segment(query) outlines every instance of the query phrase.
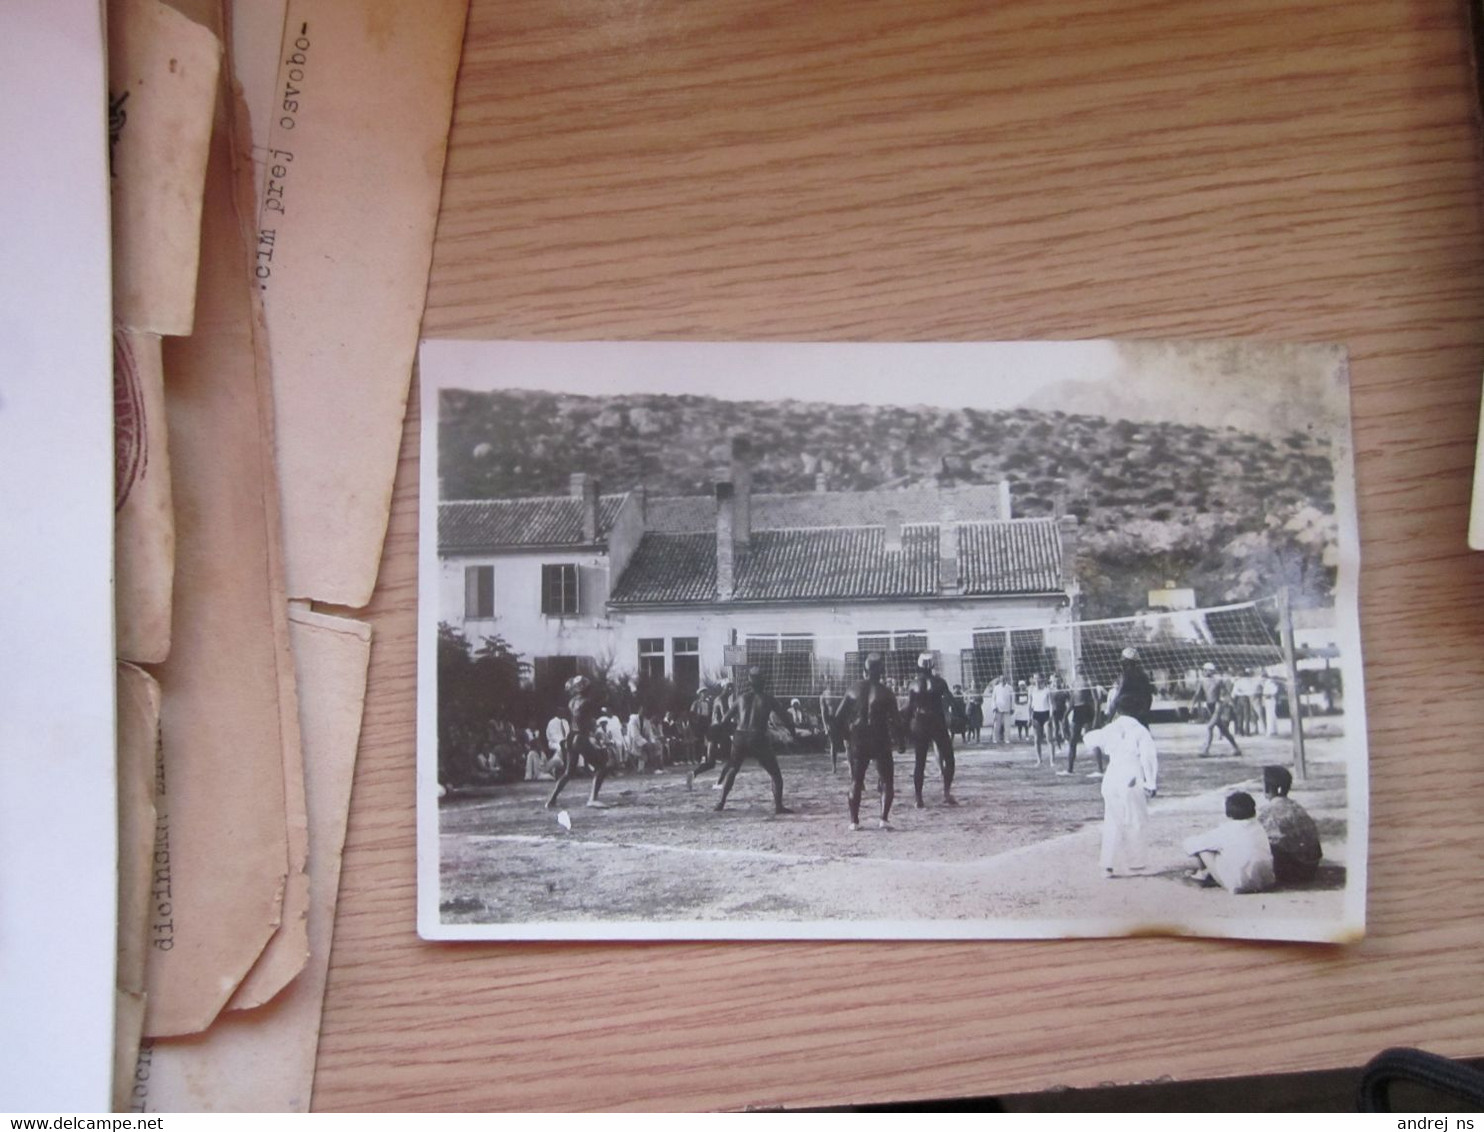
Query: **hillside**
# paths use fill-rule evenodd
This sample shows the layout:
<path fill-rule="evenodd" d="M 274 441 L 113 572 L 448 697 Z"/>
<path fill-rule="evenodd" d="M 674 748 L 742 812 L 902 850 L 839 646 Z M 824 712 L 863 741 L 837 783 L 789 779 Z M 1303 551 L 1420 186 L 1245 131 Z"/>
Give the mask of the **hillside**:
<path fill-rule="evenodd" d="M 821 472 L 833 491 L 929 484 L 945 471 L 959 483 L 1010 482 L 1017 516 L 1050 515 L 1058 500 L 1080 519 L 1084 617 L 1119 616 L 1143 607 L 1146 591 L 1172 581 L 1195 588 L 1203 605 L 1264 595 L 1287 583 L 1300 606 L 1327 603 L 1333 581 L 1335 531 L 1332 463 L 1326 443 L 1300 431 L 1277 438 L 1230 428 L 1132 422 L 1051 411 L 849 406 L 805 402 L 734 402 L 694 396 L 633 395 L 590 397 L 527 391 L 470 392 L 447 389 L 441 403 L 440 498 L 465 499 L 566 493 L 570 472 L 598 475 L 605 491 L 620 491 L 643 482 L 652 495 L 703 495 L 726 460 L 730 436 L 744 432 L 753 441 L 755 491 L 812 491 Z"/>

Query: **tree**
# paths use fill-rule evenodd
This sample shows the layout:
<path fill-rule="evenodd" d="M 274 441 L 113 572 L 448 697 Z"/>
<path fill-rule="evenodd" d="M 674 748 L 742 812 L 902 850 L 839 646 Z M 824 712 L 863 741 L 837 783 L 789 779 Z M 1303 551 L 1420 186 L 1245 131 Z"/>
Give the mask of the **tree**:
<path fill-rule="evenodd" d="M 526 720 L 528 696 L 521 677 L 529 668 L 500 636 L 489 637 L 474 648 L 459 629 L 441 622 L 438 631 L 437 721 L 439 781 L 448 787 L 470 784 L 481 772 L 477 757 L 498 745 L 519 745 L 517 728 Z"/>

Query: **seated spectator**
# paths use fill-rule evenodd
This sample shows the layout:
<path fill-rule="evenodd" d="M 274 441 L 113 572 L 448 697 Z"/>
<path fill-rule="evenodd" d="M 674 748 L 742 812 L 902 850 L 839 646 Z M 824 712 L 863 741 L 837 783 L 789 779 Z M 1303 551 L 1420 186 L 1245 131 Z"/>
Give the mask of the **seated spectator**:
<path fill-rule="evenodd" d="M 549 777 L 556 777 L 561 767 L 561 755 L 548 755 L 543 749 L 539 738 L 533 731 L 527 740 L 525 756 L 525 781 L 534 781 Z"/>
<path fill-rule="evenodd" d="M 1228 821 L 1207 832 L 1184 840 L 1184 850 L 1198 860 L 1199 867 L 1187 875 L 1189 879 L 1207 886 L 1219 885 L 1236 894 L 1260 892 L 1271 888 L 1275 882 L 1272 853 L 1266 832 L 1256 818 L 1256 803 L 1246 792 L 1235 792 L 1227 796 L 1225 809 Z"/>
<path fill-rule="evenodd" d="M 1281 765 L 1264 766 L 1264 788 L 1267 801 L 1258 816 L 1271 846 L 1275 876 L 1278 882 L 1284 884 L 1307 884 L 1314 881 L 1322 854 L 1316 823 L 1303 807 L 1287 797 L 1293 781 L 1291 773 Z"/>

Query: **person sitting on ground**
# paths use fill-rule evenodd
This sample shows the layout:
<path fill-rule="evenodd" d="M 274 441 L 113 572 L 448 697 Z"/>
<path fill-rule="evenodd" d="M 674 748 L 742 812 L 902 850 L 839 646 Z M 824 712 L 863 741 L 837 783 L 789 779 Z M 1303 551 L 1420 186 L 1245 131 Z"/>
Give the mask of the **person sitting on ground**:
<path fill-rule="evenodd" d="M 1292 782 L 1292 775 L 1284 766 L 1270 765 L 1264 767 L 1264 788 L 1267 801 L 1259 814 L 1259 820 L 1265 831 L 1271 847 L 1275 878 L 1281 884 L 1310 884 L 1315 879 L 1322 853 L 1316 822 L 1303 807 L 1288 797 Z"/>
<path fill-rule="evenodd" d="M 1256 818 L 1256 804 L 1250 794 L 1238 791 L 1227 796 L 1225 806 L 1228 821 L 1207 832 L 1185 839 L 1184 850 L 1197 859 L 1198 867 L 1187 875 L 1189 879 L 1205 886 L 1220 886 L 1235 894 L 1247 894 L 1271 889 L 1275 883 L 1273 858 L 1267 834 Z"/>

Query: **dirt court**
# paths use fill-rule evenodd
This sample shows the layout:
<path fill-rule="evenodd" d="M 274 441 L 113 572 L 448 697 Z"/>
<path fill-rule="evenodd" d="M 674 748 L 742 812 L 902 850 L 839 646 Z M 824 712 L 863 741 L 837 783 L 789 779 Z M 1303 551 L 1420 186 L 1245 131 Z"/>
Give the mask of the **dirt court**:
<path fill-rule="evenodd" d="M 715 772 L 707 772 L 687 791 L 685 766 L 609 778 L 601 795 L 613 809 L 586 809 L 589 779 L 573 779 L 560 801 L 573 826 L 568 833 L 542 804 L 552 783 L 522 783 L 446 797 L 440 801 L 441 913 L 444 924 L 598 921 L 687 921 L 782 922 L 842 921 L 840 936 L 881 922 L 998 922 L 1006 934 L 1050 934 L 1043 922 L 1120 920 L 1131 927 L 1230 919 L 1240 935 L 1258 934 L 1237 924 L 1340 919 L 1346 878 L 1346 750 L 1339 719 L 1309 721 L 1308 782 L 1296 782 L 1292 795 L 1317 819 L 1326 859 L 1312 888 L 1243 896 L 1194 887 L 1181 879 L 1190 863 L 1179 848 L 1183 838 L 1224 820 L 1222 801 L 1228 790 L 1245 789 L 1261 802 L 1263 763 L 1292 763 L 1289 738 L 1245 738 L 1240 759 L 1219 738 L 1210 757 L 1197 757 L 1204 730 L 1195 724 L 1155 724 L 1161 772 L 1148 826 L 1149 866 L 1144 875 L 1106 880 L 1098 864 L 1102 804 L 1094 761 L 1081 753 L 1073 777 L 1036 764 L 1033 746 L 972 744 L 957 753 L 956 807 L 943 806 L 940 776 L 930 754 L 923 810 L 913 808 L 911 753 L 897 757 L 893 830 L 878 830 L 874 770 L 868 777 L 860 832 L 848 831 L 845 760 L 834 774 L 826 754 L 780 754 L 790 815 L 773 816 L 769 776 L 753 762 L 744 764 L 725 812 L 713 813 Z"/>

